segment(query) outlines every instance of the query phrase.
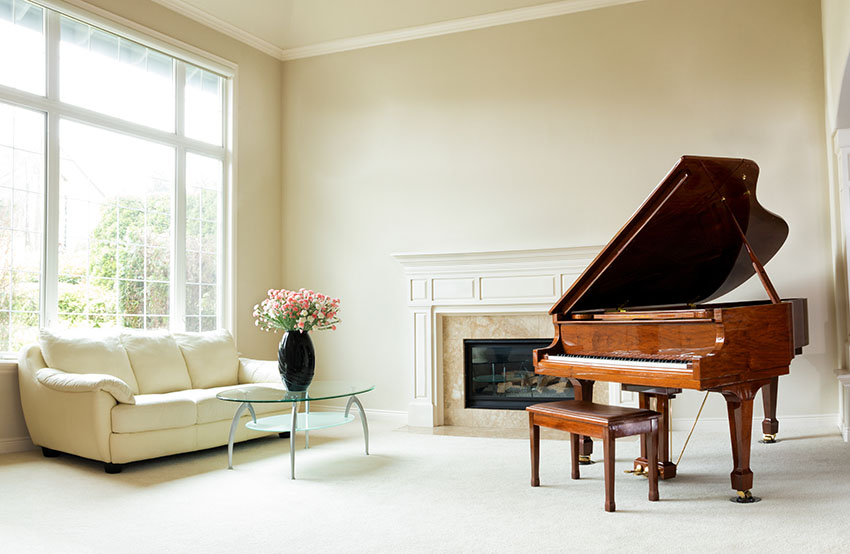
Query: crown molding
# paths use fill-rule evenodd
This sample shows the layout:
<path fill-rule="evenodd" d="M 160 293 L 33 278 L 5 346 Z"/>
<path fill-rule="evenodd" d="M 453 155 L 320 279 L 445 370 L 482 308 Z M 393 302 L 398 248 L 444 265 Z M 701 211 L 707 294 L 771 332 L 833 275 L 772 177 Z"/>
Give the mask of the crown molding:
<path fill-rule="evenodd" d="M 587 265 L 602 249 L 602 245 L 589 246 L 496 251 L 437 253 L 394 253 L 390 254 L 404 269 L 406 275 L 438 275 L 442 276 L 457 273 L 504 272 L 561 268 L 569 268 L 581 272 Z"/>
<path fill-rule="evenodd" d="M 152 1 L 221 33 L 237 40 L 278 59 L 284 60 L 285 52 L 282 48 L 276 46 L 232 24 L 214 16 L 181 0 L 152 0 Z"/>
<path fill-rule="evenodd" d="M 281 60 L 286 61 L 335 53 L 462 32 L 509 24 L 546 18 L 619 5 L 639 2 L 643 0 L 560 0 L 539 5 L 508 10 L 436 23 L 324 42 L 311 45 L 283 50 Z"/>
<path fill-rule="evenodd" d="M 543 4 L 457 19 L 442 22 L 323 42 L 296 48 L 283 49 L 255 36 L 248 32 L 191 5 L 181 0 L 152 0 L 155 2 L 226 35 L 249 45 L 282 61 L 287 61 L 413 40 L 444 35 L 545 18 L 638 2 L 643 0 L 560 0 Z"/>

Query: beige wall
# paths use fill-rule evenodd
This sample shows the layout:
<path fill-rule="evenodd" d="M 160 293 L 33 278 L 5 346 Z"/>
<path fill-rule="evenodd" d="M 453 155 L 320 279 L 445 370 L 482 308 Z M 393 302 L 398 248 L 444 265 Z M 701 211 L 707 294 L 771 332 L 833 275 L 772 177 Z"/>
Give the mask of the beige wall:
<path fill-rule="evenodd" d="M 338 331 L 315 333 L 319 375 L 324 378 L 358 377 L 378 384 L 366 406 L 405 412 L 411 387 L 408 363 L 404 278 L 389 253 L 404 251 L 459 251 L 592 245 L 607 242 L 681 154 L 750 157 L 761 165 L 759 199 L 767 208 L 782 215 L 791 226 L 791 237 L 767 269 L 781 295 L 809 297 L 811 344 L 782 381 L 779 413 L 793 415 L 836 414 L 835 343 L 824 141 L 824 86 L 819 3 L 811 0 L 647 0 L 641 3 L 289 62 L 283 65 L 283 214 L 284 286 L 313 288 L 342 298 L 343 322 Z M 698 396 L 691 392 L 677 407 L 679 417 L 695 413 Z M 735 298 L 766 298 L 756 281 L 736 292 Z M 707 415 L 724 417 L 723 402 L 714 398 Z"/>

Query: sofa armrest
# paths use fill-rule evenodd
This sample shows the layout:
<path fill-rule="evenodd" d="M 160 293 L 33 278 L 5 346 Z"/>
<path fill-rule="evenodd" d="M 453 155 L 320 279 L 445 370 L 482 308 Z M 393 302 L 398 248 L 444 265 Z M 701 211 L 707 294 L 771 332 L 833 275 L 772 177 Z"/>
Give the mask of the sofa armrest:
<path fill-rule="evenodd" d="M 69 392 L 57 391 L 42 383 L 36 376 L 41 370 L 48 370 L 41 376 L 52 383 L 56 379 L 47 379 L 55 370 L 48 368 L 37 344 L 25 346 L 21 353 L 18 365 L 18 379 L 21 396 L 21 404 L 28 431 L 34 444 L 63 452 L 106 462 L 112 462 L 110 447 L 111 425 L 111 411 L 118 401 L 111 393 L 99 388 L 87 391 Z"/>
<path fill-rule="evenodd" d="M 51 368 L 42 368 L 35 372 L 36 380 L 44 386 L 54 391 L 75 393 L 102 390 L 113 396 L 118 402 L 126 404 L 135 404 L 135 398 L 128 384 L 124 381 L 114 376 L 103 374 L 75 374 Z"/>
<path fill-rule="evenodd" d="M 281 378 L 278 369 L 278 365 L 277 361 L 261 360 L 246 358 L 239 358 L 238 381 L 239 384 L 261 383 L 281 383 Z"/>

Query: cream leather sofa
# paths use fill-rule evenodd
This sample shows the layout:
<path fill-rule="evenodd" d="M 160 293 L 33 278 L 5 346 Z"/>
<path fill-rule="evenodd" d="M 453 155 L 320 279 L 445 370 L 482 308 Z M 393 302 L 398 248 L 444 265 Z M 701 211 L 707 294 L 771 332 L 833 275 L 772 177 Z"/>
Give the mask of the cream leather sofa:
<path fill-rule="evenodd" d="M 266 382 L 280 383 L 276 362 L 239 358 L 233 339 L 227 331 L 170 334 L 166 332 L 58 334 L 42 330 L 38 343 L 23 348 L 19 361 L 19 378 L 22 407 L 31 439 L 49 458 L 62 452 L 104 462 L 107 473 L 118 473 L 123 463 L 220 446 L 227 444 L 230 426 L 239 403 L 220 401 L 215 396 L 217 392 L 240 384 Z M 257 415 L 284 413 L 279 404 L 256 404 Z M 235 435 L 238 441 L 265 435 L 241 426 Z"/>

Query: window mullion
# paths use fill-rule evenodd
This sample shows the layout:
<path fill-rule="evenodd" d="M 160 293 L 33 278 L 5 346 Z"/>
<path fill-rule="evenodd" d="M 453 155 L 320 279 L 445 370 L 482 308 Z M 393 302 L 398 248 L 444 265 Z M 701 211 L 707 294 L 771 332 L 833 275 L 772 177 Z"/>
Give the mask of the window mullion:
<path fill-rule="evenodd" d="M 46 113 L 46 178 L 45 213 L 45 231 L 41 306 L 42 326 L 49 327 L 54 326 L 58 320 L 58 275 L 60 167 L 59 116 L 56 110 L 48 109 Z M 49 101 L 58 101 L 59 93 L 59 15 L 48 10 L 46 30 L 47 51 L 47 96 Z"/>
<path fill-rule="evenodd" d="M 174 331 L 184 331 L 186 326 L 185 308 L 186 304 L 185 297 L 186 288 L 185 284 L 186 272 L 186 147 L 180 143 L 176 148 L 176 170 L 172 221 L 174 242 L 172 250 L 170 314 L 170 328 Z M 175 70 L 175 92 L 176 96 L 175 111 L 175 127 L 178 137 L 184 137 L 185 64 L 177 60 Z"/>

